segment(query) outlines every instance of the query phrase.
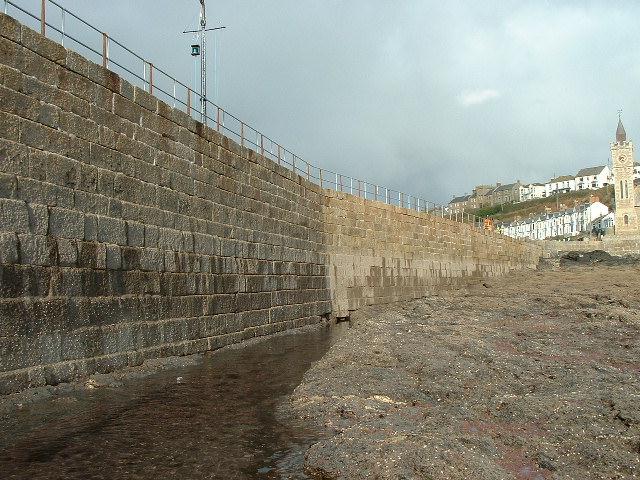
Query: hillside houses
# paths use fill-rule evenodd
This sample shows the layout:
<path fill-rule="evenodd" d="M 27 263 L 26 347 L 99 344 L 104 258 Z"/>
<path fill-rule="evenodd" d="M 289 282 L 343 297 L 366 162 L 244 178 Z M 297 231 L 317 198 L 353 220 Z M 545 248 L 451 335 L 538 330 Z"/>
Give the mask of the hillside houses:
<path fill-rule="evenodd" d="M 536 240 L 558 237 L 571 237 L 586 233 L 590 233 L 594 227 L 605 229 L 613 226 L 613 217 L 607 206 L 598 201 L 594 201 L 561 211 L 546 213 L 529 218 L 508 223 L 501 225 L 499 229 L 504 235 L 520 239 L 525 238 Z"/>
<path fill-rule="evenodd" d="M 467 210 L 502 204 L 522 201 L 522 195 L 523 187 L 519 181 L 515 183 L 503 185 L 499 183 L 495 185 L 479 185 L 475 187 L 472 194 L 456 197 L 449 202 L 448 209 L 453 213 L 459 213 Z"/>
<path fill-rule="evenodd" d="M 584 168 L 578 171 L 576 175 L 565 175 L 553 178 L 545 183 L 535 183 L 523 184 L 519 181 L 505 185 L 498 183 L 494 185 L 477 185 L 471 194 L 456 197 L 449 202 L 448 209 L 453 212 L 457 212 L 509 203 L 514 203 L 548 197 L 561 193 L 590 189 L 595 190 L 613 183 L 613 173 L 608 165 Z M 640 164 L 634 163 L 634 178 L 640 179 Z"/>

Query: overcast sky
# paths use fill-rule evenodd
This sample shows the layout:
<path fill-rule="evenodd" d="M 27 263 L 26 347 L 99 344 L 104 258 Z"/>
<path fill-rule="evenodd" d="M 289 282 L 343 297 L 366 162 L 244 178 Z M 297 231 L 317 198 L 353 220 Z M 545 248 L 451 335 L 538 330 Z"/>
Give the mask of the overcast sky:
<path fill-rule="evenodd" d="M 607 163 L 620 107 L 629 138 L 640 138 L 640 110 L 637 105 L 640 70 L 640 1 L 529 1 L 491 0 L 474 1 L 380 0 L 207 0 L 210 26 L 224 25 L 228 28 L 218 34 L 218 89 L 213 86 L 213 64 L 209 72 L 211 98 L 217 89 L 217 100 L 222 106 L 312 163 L 438 202 L 446 202 L 455 194 L 469 193 L 476 183 L 543 181 L 554 174 L 574 174 L 579 168 Z M 196 25 L 199 5 L 196 0 L 151 0 L 123 1 L 56 0 L 187 83 L 194 81 L 194 66 L 188 50 L 193 38 L 180 32 Z M 16 0 L 32 9 L 40 3 L 35 0 Z"/>

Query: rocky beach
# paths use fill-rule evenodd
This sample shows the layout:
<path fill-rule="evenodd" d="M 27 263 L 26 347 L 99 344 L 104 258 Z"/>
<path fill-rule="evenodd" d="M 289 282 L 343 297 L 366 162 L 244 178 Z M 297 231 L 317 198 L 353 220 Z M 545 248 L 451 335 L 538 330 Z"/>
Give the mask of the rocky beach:
<path fill-rule="evenodd" d="M 308 372 L 292 396 L 290 406 L 297 416 L 324 429 L 324 439 L 311 447 L 305 457 L 305 473 L 317 479 L 531 479 L 627 479 L 640 477 L 640 271 L 636 262 L 576 254 L 542 270 L 521 272 L 504 278 L 481 281 L 468 289 L 445 292 L 407 303 L 368 307 L 352 315 L 350 331 Z"/>

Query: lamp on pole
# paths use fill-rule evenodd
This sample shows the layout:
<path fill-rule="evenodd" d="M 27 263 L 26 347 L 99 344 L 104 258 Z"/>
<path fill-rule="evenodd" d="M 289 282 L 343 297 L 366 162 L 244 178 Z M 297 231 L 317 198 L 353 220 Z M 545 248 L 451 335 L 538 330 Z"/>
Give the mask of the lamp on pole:
<path fill-rule="evenodd" d="M 203 124 L 207 124 L 207 104 L 207 72 L 206 49 L 206 32 L 208 31 L 224 29 L 227 27 L 223 26 L 207 29 L 206 10 L 205 0 L 199 0 L 200 6 L 199 28 L 196 30 L 186 30 L 182 33 L 197 33 L 199 38 L 199 45 L 192 45 L 192 56 L 201 56 L 201 84 L 200 88 L 201 112 L 201 120 Z"/>

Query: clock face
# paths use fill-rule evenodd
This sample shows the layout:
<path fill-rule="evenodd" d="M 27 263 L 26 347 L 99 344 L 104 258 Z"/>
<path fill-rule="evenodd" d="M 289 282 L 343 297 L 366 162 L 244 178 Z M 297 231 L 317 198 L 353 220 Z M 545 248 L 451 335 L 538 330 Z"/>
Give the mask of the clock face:
<path fill-rule="evenodd" d="M 629 159 L 624 156 L 620 156 L 619 159 L 619 163 L 622 165 L 628 165 L 629 163 Z"/>

